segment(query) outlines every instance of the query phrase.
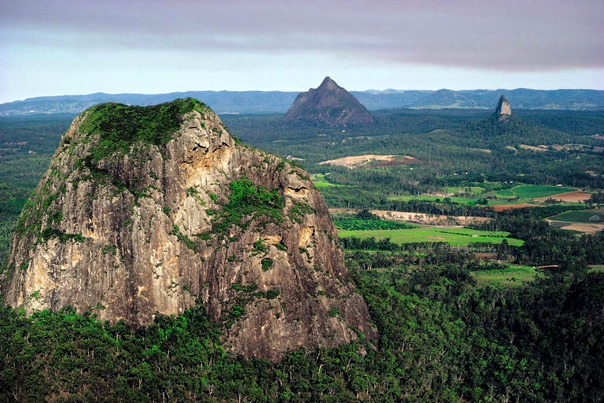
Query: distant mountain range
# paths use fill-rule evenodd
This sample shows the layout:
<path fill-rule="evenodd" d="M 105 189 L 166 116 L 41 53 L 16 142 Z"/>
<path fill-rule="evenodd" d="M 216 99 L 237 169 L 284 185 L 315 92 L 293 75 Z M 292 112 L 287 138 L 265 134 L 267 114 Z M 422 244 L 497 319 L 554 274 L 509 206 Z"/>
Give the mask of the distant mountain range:
<path fill-rule="evenodd" d="M 515 109 L 580 110 L 604 110 L 604 91 L 575 89 L 557 90 L 537 90 L 525 89 L 503 90 L 465 90 L 457 91 L 442 89 L 437 91 L 421 90 L 388 90 L 350 91 L 368 110 L 409 108 L 414 109 L 441 109 L 448 108 L 471 109 L 493 109 L 501 95 L 505 95 Z M 13 116 L 37 114 L 76 114 L 93 105 L 106 102 L 116 102 L 133 105 L 151 105 L 171 101 L 178 98 L 192 97 L 200 100 L 208 105 L 219 114 L 244 114 L 285 113 L 300 92 L 258 91 L 190 91 L 161 94 L 112 94 L 98 93 L 86 95 L 73 95 L 38 97 L 0 104 L 0 116 Z"/>

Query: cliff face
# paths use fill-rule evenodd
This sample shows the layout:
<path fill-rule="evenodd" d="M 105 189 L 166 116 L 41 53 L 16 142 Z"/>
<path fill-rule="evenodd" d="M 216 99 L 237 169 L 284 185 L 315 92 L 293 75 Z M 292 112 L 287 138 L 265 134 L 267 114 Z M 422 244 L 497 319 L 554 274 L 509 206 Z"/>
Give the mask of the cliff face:
<path fill-rule="evenodd" d="M 374 119 L 367 109 L 351 94 L 343 88 L 337 85 L 330 77 L 326 77 L 320 86 L 316 89 L 311 89 L 307 92 L 299 94 L 292 105 L 287 112 L 283 119 L 285 121 L 305 121 L 326 123 L 332 125 L 341 125 L 365 123 L 372 123 Z"/>
<path fill-rule="evenodd" d="M 114 103 L 95 106 L 77 117 L 64 135 L 47 172 L 21 215 L 14 238 L 2 291 L 8 304 L 25 308 L 27 312 L 71 306 L 80 312 L 91 311 L 102 320 L 123 320 L 135 326 L 152 323 L 155 313 L 179 314 L 199 301 L 213 319 L 225 324 L 224 340 L 236 353 L 278 360 L 284 351 L 301 346 L 329 347 L 352 341 L 356 336 L 350 326 L 374 337 L 366 305 L 350 284 L 326 205 L 304 171 L 275 156 L 240 144 L 229 135 L 216 115 L 200 102 L 189 99 L 152 107 L 128 107 Z"/>
<path fill-rule="evenodd" d="M 506 119 L 510 116 L 512 115 L 511 106 L 509 102 L 504 95 L 501 95 L 497 105 L 495 114 L 496 114 L 498 121 L 501 121 Z"/>

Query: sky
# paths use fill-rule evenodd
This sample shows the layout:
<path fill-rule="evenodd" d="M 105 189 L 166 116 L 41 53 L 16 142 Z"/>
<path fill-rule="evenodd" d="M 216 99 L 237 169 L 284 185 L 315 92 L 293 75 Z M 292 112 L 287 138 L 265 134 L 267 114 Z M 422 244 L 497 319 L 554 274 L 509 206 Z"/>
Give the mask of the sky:
<path fill-rule="evenodd" d="M 0 0 L 0 103 L 40 96 L 99 93 L 162 93 L 184 91 L 218 90 L 304 91 L 318 86 L 326 75 L 348 90 L 512 89 L 517 88 L 550 89 L 569 88 L 604 89 L 604 0 L 593 0 L 203 0 Z"/>

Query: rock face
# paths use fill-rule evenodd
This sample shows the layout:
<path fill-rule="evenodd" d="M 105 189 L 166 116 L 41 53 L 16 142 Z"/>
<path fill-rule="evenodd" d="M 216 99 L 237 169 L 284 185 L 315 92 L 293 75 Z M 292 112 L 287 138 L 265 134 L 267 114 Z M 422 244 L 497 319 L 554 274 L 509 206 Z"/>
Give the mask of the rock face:
<path fill-rule="evenodd" d="M 311 89 L 307 92 L 299 94 L 292 105 L 287 112 L 283 119 L 285 121 L 304 121 L 325 123 L 331 125 L 340 125 L 370 123 L 374 122 L 374 119 L 367 109 L 351 94 L 343 88 L 339 86 L 330 77 L 326 77 L 320 86 L 316 89 Z"/>
<path fill-rule="evenodd" d="M 501 121 L 506 119 L 510 116 L 512 115 L 511 105 L 510 104 L 504 95 L 501 95 L 496 108 L 496 114 L 498 121 Z"/>
<path fill-rule="evenodd" d="M 218 117 L 199 101 L 188 99 L 150 107 L 129 107 L 118 104 L 103 104 L 89 109 L 76 118 L 65 133 L 46 173 L 21 215 L 13 240 L 8 269 L 2 282 L 2 292 L 8 305 L 25 308 L 27 312 L 71 306 L 79 312 L 92 311 L 101 320 L 123 320 L 134 327 L 151 323 L 157 312 L 168 315 L 181 313 L 199 301 L 213 319 L 225 325 L 224 341 L 235 353 L 276 360 L 286 351 L 302 346 L 331 347 L 356 339 L 355 328 L 370 337 L 375 336 L 365 303 L 350 282 L 325 203 L 304 171 L 277 157 L 237 142 L 225 129 Z"/>

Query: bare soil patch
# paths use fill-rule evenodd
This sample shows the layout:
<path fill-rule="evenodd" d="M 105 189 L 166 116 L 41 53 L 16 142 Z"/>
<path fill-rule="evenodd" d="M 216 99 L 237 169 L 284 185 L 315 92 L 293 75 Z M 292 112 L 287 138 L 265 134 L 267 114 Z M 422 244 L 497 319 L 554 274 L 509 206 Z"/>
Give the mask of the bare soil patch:
<path fill-rule="evenodd" d="M 573 192 L 565 193 L 534 199 L 536 201 L 543 202 L 549 199 L 551 199 L 563 202 L 576 203 L 585 201 L 591 198 L 591 194 L 586 192 L 578 191 Z"/>
<path fill-rule="evenodd" d="M 385 219 L 418 223 L 427 225 L 450 226 L 463 226 L 478 223 L 482 223 L 490 220 L 490 218 L 484 217 L 462 216 L 449 216 L 410 212 L 405 212 L 382 210 L 372 210 L 371 213 Z"/>
<path fill-rule="evenodd" d="M 447 226 L 463 226 L 471 224 L 483 223 L 492 219 L 485 217 L 463 216 L 455 216 L 435 215 L 422 213 L 381 210 L 370 210 L 371 213 L 384 219 L 417 223 L 426 225 Z M 356 209 L 334 208 L 329 210 L 331 214 L 354 214 L 358 212 Z"/>
<path fill-rule="evenodd" d="M 524 203 L 520 203 L 516 204 L 510 204 L 492 205 L 488 206 L 491 208 L 495 211 L 498 212 L 528 207 L 536 207 L 538 206 L 534 204 Z"/>
<path fill-rule="evenodd" d="M 523 149 L 528 150 L 539 152 L 547 152 L 548 150 L 546 146 L 533 146 L 521 144 L 520 143 L 519 148 Z"/>
<path fill-rule="evenodd" d="M 343 166 L 352 169 L 377 161 L 379 166 L 401 165 L 419 161 L 417 158 L 409 156 L 391 155 L 383 155 L 367 154 L 365 155 L 344 157 L 325 161 L 318 163 L 321 165 L 332 165 Z"/>
<path fill-rule="evenodd" d="M 596 224 L 588 223 L 569 223 L 557 221 L 553 221 L 547 220 L 553 223 L 557 223 L 560 225 L 558 228 L 575 231 L 588 234 L 594 234 L 600 231 L 604 231 L 604 223 L 594 223 Z"/>

